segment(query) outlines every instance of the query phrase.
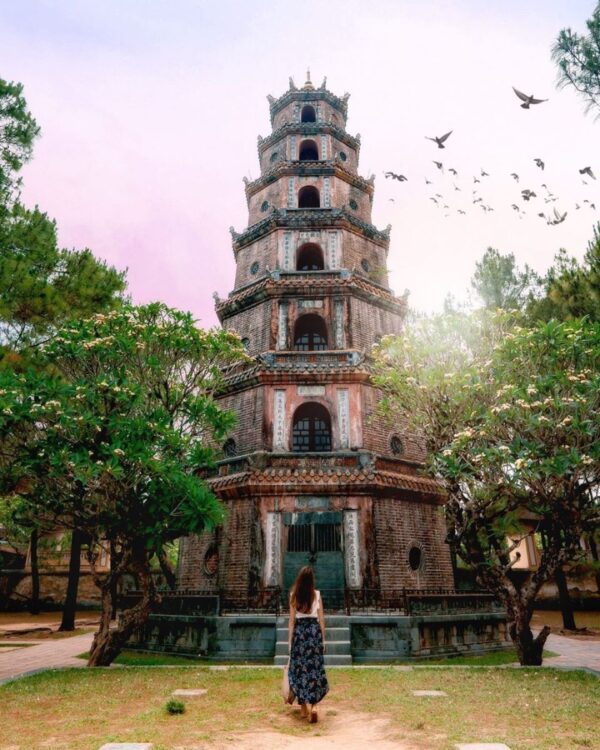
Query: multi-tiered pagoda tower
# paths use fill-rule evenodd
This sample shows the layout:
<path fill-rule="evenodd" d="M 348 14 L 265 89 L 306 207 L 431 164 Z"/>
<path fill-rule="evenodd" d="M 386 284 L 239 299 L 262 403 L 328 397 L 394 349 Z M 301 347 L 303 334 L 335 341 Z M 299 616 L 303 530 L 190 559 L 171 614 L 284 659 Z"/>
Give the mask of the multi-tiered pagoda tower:
<path fill-rule="evenodd" d="M 254 361 L 230 374 L 220 403 L 238 414 L 237 428 L 223 447 L 224 458 L 211 485 L 227 507 L 227 521 L 217 532 L 183 540 L 179 572 L 181 586 L 218 592 L 226 599 L 253 597 L 258 602 L 278 587 L 287 589 L 302 564 L 312 563 L 326 603 L 335 608 L 344 594 L 454 586 L 441 506 L 443 500 L 434 483 L 418 474 L 424 456 L 417 440 L 398 425 L 394 430 L 375 417 L 378 393 L 370 381 L 368 354 L 381 335 L 401 333 L 406 300 L 395 297 L 388 284 L 387 261 L 390 227 L 382 232 L 370 223 L 375 181 L 358 175 L 360 137 L 346 132 L 348 93 L 339 98 L 322 85 L 315 89 L 309 78 L 300 90 L 290 78 L 289 90 L 277 99 L 269 97 L 272 133 L 257 140 L 261 177 L 245 185 L 249 215 L 248 228 L 240 234 L 231 229 L 237 270 L 234 289 L 225 300 L 217 300 L 217 312 L 223 326 L 239 333 Z"/>

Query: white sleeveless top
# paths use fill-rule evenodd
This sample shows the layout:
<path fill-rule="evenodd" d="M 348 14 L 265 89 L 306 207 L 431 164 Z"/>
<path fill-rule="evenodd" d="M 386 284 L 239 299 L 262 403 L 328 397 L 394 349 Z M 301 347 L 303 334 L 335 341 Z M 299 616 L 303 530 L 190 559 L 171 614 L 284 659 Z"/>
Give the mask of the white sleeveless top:
<path fill-rule="evenodd" d="M 317 590 L 315 590 L 315 595 L 310 612 L 304 613 L 296 611 L 296 619 L 305 618 L 318 618 L 318 611 L 320 604 L 320 592 Z"/>

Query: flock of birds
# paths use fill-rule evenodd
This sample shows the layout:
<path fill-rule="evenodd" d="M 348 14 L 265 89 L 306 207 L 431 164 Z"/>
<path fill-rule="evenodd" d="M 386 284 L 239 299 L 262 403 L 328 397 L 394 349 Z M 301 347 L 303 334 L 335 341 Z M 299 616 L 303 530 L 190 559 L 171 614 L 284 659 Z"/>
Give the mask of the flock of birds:
<path fill-rule="evenodd" d="M 567 210 L 561 213 L 553 204 L 559 199 L 548 187 L 546 183 L 542 183 L 540 187 L 545 192 L 539 196 L 535 191 L 529 188 L 521 189 L 521 200 L 527 203 L 538 198 L 543 199 L 548 206 L 545 210 L 536 212 L 538 217 L 546 221 L 548 225 L 555 226 L 564 222 L 568 214 Z M 473 176 L 471 198 L 472 206 L 477 206 L 486 213 L 493 212 L 494 208 L 486 203 L 480 193 L 480 188 L 473 187 L 481 183 L 482 179 L 490 177 L 489 173 L 481 167 L 479 175 Z M 524 109 L 529 109 L 531 105 L 540 104 L 548 100 L 536 98 L 532 95 L 525 94 L 513 87 L 513 91 L 522 102 L 520 106 Z M 440 136 L 426 136 L 426 139 L 435 143 L 439 149 L 445 149 L 446 142 L 452 134 L 452 130 Z M 449 211 L 451 210 L 446 198 L 440 193 L 436 193 L 428 198 L 439 208 Z M 593 170 L 589 165 L 578 169 L 583 185 L 589 184 L 584 176 L 596 181 Z M 387 170 L 385 177 L 402 183 L 408 181 L 407 176 Z M 596 211 L 596 204 L 587 198 L 575 204 L 575 210 L 580 210 L 585 203 L 589 209 Z M 521 218 L 528 213 L 518 203 L 512 203 L 511 207 Z M 543 172 L 546 165 L 545 161 L 539 157 L 535 157 L 532 162 Z M 445 167 L 442 161 L 432 161 L 441 174 L 445 174 Z M 458 172 L 455 168 L 451 167 L 446 170 L 455 178 L 460 177 Z M 518 173 L 513 172 L 509 175 L 517 184 L 521 181 Z M 453 180 L 453 192 L 462 192 L 464 188 L 460 188 Z M 459 207 L 456 212 L 464 216 L 467 211 Z M 433 181 L 425 177 L 425 185 L 434 185 Z M 390 198 L 390 202 L 395 202 L 395 198 Z M 445 218 L 451 213 L 444 213 Z"/>

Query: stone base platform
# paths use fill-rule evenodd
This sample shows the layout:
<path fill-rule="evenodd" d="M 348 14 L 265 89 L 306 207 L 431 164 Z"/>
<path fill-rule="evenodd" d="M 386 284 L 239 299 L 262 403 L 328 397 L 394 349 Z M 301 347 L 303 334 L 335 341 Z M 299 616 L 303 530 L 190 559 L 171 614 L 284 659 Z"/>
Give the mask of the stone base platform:
<path fill-rule="evenodd" d="M 400 660 L 418 660 L 463 654 L 475 654 L 504 649 L 511 645 L 507 634 L 505 614 L 497 612 L 476 612 L 455 614 L 429 614 L 405 616 L 381 614 L 366 614 L 346 616 L 326 615 L 327 645 L 331 644 L 330 657 L 341 656 L 340 648 L 343 641 L 344 659 L 339 659 L 340 665 L 389 662 Z M 144 629 L 130 640 L 128 649 L 202 657 L 217 660 L 285 663 L 288 659 L 282 647 L 288 618 L 259 614 L 220 615 L 186 615 L 156 614 L 151 616 Z M 339 660 L 330 658 L 331 666 Z"/>

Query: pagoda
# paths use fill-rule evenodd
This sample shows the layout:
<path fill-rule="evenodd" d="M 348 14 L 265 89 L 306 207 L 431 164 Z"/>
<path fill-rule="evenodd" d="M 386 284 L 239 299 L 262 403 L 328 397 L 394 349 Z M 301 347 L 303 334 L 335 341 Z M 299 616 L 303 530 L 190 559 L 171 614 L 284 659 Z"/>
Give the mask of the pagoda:
<path fill-rule="evenodd" d="M 180 587 L 217 593 L 225 603 L 246 602 L 257 607 L 275 592 L 283 598 L 302 564 L 312 564 L 327 609 L 336 610 L 349 598 L 377 601 L 401 590 L 450 589 L 455 585 L 442 510 L 444 499 L 435 483 L 420 474 L 425 454 L 419 440 L 400 425 L 393 428 L 377 417 L 376 408 L 380 395 L 370 379 L 369 350 L 384 334 L 400 335 L 407 304 L 389 288 L 387 262 L 391 227 L 381 231 L 371 223 L 375 178 L 359 175 L 360 136 L 346 132 L 349 94 L 340 98 L 326 89 L 326 79 L 317 89 L 308 77 L 301 89 L 290 79 L 289 89 L 279 98 L 268 97 L 272 133 L 258 138 L 259 178 L 245 183 L 249 225 L 241 233 L 231 230 L 236 267 L 235 287 L 226 299 L 217 299 L 216 310 L 222 325 L 242 337 L 251 361 L 228 372 L 219 404 L 237 414 L 237 426 L 223 447 L 223 458 L 209 483 L 228 509 L 225 523 L 213 532 L 182 540 L 178 574 Z"/>

